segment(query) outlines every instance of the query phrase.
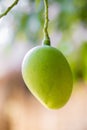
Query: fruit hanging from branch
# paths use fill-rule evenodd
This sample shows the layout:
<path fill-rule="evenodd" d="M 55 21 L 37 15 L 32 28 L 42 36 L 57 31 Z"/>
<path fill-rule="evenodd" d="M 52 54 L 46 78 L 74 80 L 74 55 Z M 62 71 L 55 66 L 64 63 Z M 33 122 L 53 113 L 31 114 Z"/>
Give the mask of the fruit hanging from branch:
<path fill-rule="evenodd" d="M 22 73 L 25 83 L 34 96 L 45 106 L 48 108 L 55 109 L 61 108 L 62 107 L 66 104 L 70 97 L 72 90 L 73 82 L 72 73 L 69 65 L 66 59 L 62 53 L 57 49 L 53 47 L 51 47 L 50 43 L 50 39 L 48 33 L 48 12 L 48 0 L 44 0 L 45 8 L 45 15 L 44 34 L 44 39 L 41 46 L 39 46 L 32 48 L 25 56 L 22 65 Z"/>

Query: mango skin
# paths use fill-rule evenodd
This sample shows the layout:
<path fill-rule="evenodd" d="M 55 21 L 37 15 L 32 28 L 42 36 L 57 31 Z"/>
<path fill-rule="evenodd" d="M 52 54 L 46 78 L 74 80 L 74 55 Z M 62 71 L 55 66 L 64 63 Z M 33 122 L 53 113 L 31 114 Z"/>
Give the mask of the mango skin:
<path fill-rule="evenodd" d="M 25 83 L 34 96 L 45 106 L 48 108 L 53 109 L 57 109 L 62 107 L 66 104 L 70 97 L 72 90 L 73 82 L 72 73 L 69 65 L 66 59 L 61 52 L 57 49 L 53 47 L 45 45 L 41 46 L 39 46 L 32 48 L 25 56 L 22 65 L 22 72 L 23 78 L 25 82 Z"/>

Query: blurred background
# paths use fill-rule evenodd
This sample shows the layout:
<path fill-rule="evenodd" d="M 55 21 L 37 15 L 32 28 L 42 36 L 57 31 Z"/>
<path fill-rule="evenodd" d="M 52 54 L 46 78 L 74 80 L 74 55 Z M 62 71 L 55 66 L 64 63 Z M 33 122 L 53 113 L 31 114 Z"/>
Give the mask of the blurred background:
<path fill-rule="evenodd" d="M 87 130 L 87 71 L 87 0 L 49 0 L 49 32 L 52 46 L 57 48 L 64 54 L 68 61 L 71 67 L 74 81 L 73 90 L 71 97 L 67 104 L 62 108 L 58 110 L 49 110 L 45 108 L 37 101 L 24 84 L 21 73 L 21 66 L 23 58 L 27 51 L 33 47 L 39 45 L 41 45 L 43 37 L 44 13 L 44 5 L 43 0 L 19 0 L 18 5 L 11 10 L 8 15 L 0 19 L 0 130 Z M 4 12 L 8 6 L 12 4 L 13 0 L 0 0 L 0 13 Z"/>

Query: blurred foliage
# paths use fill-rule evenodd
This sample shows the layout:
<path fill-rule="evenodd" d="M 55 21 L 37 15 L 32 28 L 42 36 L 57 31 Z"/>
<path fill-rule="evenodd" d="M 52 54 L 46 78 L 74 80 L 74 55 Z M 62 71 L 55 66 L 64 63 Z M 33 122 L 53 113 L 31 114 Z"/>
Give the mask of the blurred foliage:
<path fill-rule="evenodd" d="M 59 20 L 58 27 L 63 30 L 70 29 L 70 27 L 74 24 L 79 21 L 83 23 L 83 24 L 87 24 L 87 12 L 86 14 L 87 10 L 87 0 L 56 0 L 60 2 L 61 9 L 60 13 L 58 17 Z"/>
<path fill-rule="evenodd" d="M 41 40 L 43 36 L 43 32 L 44 16 L 44 4 L 42 0 L 27 0 L 28 6 L 29 6 L 29 11 L 26 11 L 27 9 L 24 11 L 19 11 L 18 9 L 14 11 L 14 16 L 16 20 L 15 22 L 17 23 L 17 28 L 15 29 L 16 35 L 17 37 L 20 33 L 24 33 L 25 37 L 26 35 L 27 40 L 31 41 L 33 43 L 37 43 Z M 60 31 L 63 33 L 63 31 L 66 31 L 71 29 L 73 28 L 71 27 L 80 22 L 81 23 L 86 26 L 87 24 L 87 1 L 85 0 L 49 0 L 49 6 L 52 6 L 54 4 L 58 5 L 59 11 L 58 13 L 51 22 L 52 22 L 53 27 L 51 29 L 51 25 L 50 28 L 51 32 L 54 32 L 55 30 Z M 55 11 L 55 8 L 54 9 Z M 50 13 L 50 10 L 49 11 Z"/>
<path fill-rule="evenodd" d="M 35 40 L 40 38 L 39 33 L 41 31 L 42 31 L 44 20 L 44 0 L 26 0 L 25 2 L 27 3 L 27 7 L 24 11 L 24 9 L 19 10 L 19 8 L 18 8 L 15 10 L 13 10 L 13 14 L 15 21 L 17 24 L 17 28 L 16 32 L 18 32 L 17 34 L 22 31 L 23 32 L 26 34 L 28 34 L 27 39 L 28 37 L 31 41 L 32 39 L 31 37 L 35 38 Z M 77 22 L 81 22 L 83 25 L 87 25 L 87 0 L 49 0 L 49 7 L 53 5 L 54 4 L 58 5 L 59 11 L 59 12 L 56 16 L 52 21 L 53 26 L 54 24 L 54 29 L 59 30 L 63 32 L 63 31 L 71 29 L 73 25 L 77 23 Z M 36 26 L 32 28 L 32 26 Z M 20 0 L 20 4 L 21 2 L 21 0 Z M 32 36 L 31 34 L 32 32 Z M 55 11 L 55 8 L 54 9 Z M 50 13 L 50 10 L 49 11 Z"/>
<path fill-rule="evenodd" d="M 79 81 L 84 80 L 82 81 L 87 81 L 87 41 L 85 42 L 83 42 L 78 49 L 77 49 L 73 52 L 67 57 L 70 63 L 72 70 L 74 78 L 75 81 Z"/>

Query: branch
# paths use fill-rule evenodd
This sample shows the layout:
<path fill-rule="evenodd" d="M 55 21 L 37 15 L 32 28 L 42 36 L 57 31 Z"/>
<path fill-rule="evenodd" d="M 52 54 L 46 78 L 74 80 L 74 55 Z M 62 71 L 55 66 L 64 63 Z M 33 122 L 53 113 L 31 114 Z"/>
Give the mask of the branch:
<path fill-rule="evenodd" d="M 1 18 L 6 15 L 7 15 L 10 10 L 16 5 L 18 4 L 19 0 L 15 0 L 14 3 L 7 8 L 4 13 L 0 14 L 0 18 Z"/>

